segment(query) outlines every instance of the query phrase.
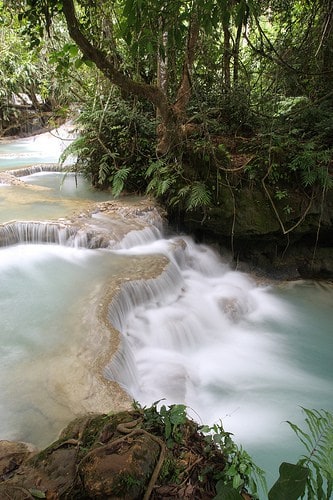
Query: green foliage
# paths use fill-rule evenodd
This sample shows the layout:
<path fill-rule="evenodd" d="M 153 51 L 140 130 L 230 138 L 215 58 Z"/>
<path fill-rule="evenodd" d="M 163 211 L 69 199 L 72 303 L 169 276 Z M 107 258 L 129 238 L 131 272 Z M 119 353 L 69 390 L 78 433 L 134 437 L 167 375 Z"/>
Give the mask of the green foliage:
<path fill-rule="evenodd" d="M 209 475 L 213 480 L 216 490 L 215 500 L 241 500 L 243 493 L 247 493 L 254 499 L 259 497 L 259 490 L 271 500 L 297 500 L 304 497 L 310 500 L 330 500 L 333 492 L 333 415 L 325 410 L 310 410 L 303 408 L 307 431 L 292 423 L 288 423 L 307 450 L 307 454 L 302 457 L 296 465 L 284 462 L 279 467 L 279 477 L 268 493 L 264 473 L 253 461 L 247 452 L 233 441 L 232 434 L 224 430 L 222 423 L 211 426 L 196 427 L 198 433 L 204 440 L 203 454 L 207 457 L 215 457 L 213 461 L 207 463 L 199 470 L 198 481 L 203 484 L 207 484 L 206 479 Z M 168 407 L 162 405 L 158 408 L 161 401 L 157 401 L 150 407 L 141 407 L 139 403 L 134 402 L 134 408 L 142 413 L 145 429 L 165 438 L 169 450 L 181 450 L 187 435 L 186 427 L 189 421 L 186 415 L 186 405 L 172 405 Z M 163 477 L 176 483 L 181 472 L 176 459 L 169 455 L 163 470 Z M 223 457 L 223 468 L 215 467 L 216 463 L 216 450 L 219 450 L 219 458 Z"/>
<path fill-rule="evenodd" d="M 297 156 L 296 155 L 288 165 L 289 169 L 295 172 L 299 172 L 302 184 L 305 187 L 317 185 L 327 188 L 333 188 L 333 178 L 329 175 L 328 168 L 331 158 L 332 151 L 326 150 L 317 151 L 314 142 L 307 142 L 305 145 L 303 150 Z"/>
<path fill-rule="evenodd" d="M 280 476 L 269 492 L 268 496 L 269 500 L 296 500 L 303 497 L 309 472 L 307 468 L 297 465 L 284 462 L 280 466 L 279 470 Z"/>
<path fill-rule="evenodd" d="M 155 126 L 154 121 L 149 113 L 145 112 L 140 105 L 132 101 L 123 101 L 117 93 L 111 90 L 107 96 L 100 95 L 98 99 L 90 99 L 80 114 L 76 122 L 80 135 L 66 150 L 62 158 L 63 161 L 72 154 L 77 157 L 76 169 L 90 179 L 94 187 L 105 188 L 111 187 L 113 196 L 118 196 L 125 190 L 133 192 L 143 192 L 146 186 L 145 171 L 148 160 L 154 153 L 154 146 Z"/>
<path fill-rule="evenodd" d="M 225 495 L 234 494 L 227 490 L 233 490 L 237 492 L 239 496 L 230 496 L 230 498 L 239 498 L 241 491 L 248 490 L 254 498 L 258 498 L 258 484 L 266 492 L 267 488 L 264 476 L 264 472 L 255 464 L 249 454 L 240 446 L 233 441 L 231 433 L 225 431 L 221 422 L 211 427 L 207 426 L 200 427 L 200 431 L 206 435 L 207 447 L 207 451 L 216 446 L 221 450 L 226 458 L 226 464 L 222 472 L 215 477 L 217 484 L 216 488 L 218 494 L 216 499 L 222 499 Z"/>
<path fill-rule="evenodd" d="M 287 197 L 287 192 L 291 187 L 302 186 L 305 190 L 310 189 L 324 190 L 333 188 L 333 180 L 331 168 L 333 153 L 333 121 L 332 117 L 333 103 L 329 100 L 325 100 L 325 105 L 312 103 L 308 99 L 295 98 L 283 101 L 283 105 L 279 101 L 279 110 L 276 115 L 271 117 L 271 123 L 272 131 L 267 132 L 265 125 L 265 131 L 260 137 L 260 142 L 256 141 L 254 147 L 255 158 L 246 169 L 246 174 L 250 180 L 260 181 L 263 177 L 267 176 L 266 182 L 274 188 L 275 198 L 280 200 Z"/>
<path fill-rule="evenodd" d="M 188 210 L 210 206 L 212 202 L 212 197 L 210 192 L 205 183 L 197 181 L 190 186 L 188 194 L 187 209 Z"/>
<path fill-rule="evenodd" d="M 311 410 L 303 408 L 305 415 L 306 430 L 302 429 L 298 426 L 288 421 L 288 423 L 306 449 L 307 453 L 298 461 L 298 465 L 305 467 L 309 470 L 306 485 L 307 498 L 310 500 L 330 500 L 333 490 L 333 416 L 330 412 L 323 410 Z"/>
<path fill-rule="evenodd" d="M 42 97 L 56 99 L 63 111 L 75 95 L 82 110 L 78 123 L 81 136 L 68 150 L 78 156 L 77 169 L 84 172 L 97 188 L 110 188 L 116 197 L 123 191 L 147 192 L 173 209 L 200 211 L 204 213 L 219 200 L 218 192 L 222 181 L 222 171 L 234 166 L 229 150 L 219 147 L 215 139 L 240 138 L 241 148 L 235 147 L 232 154 L 250 153 L 255 157 L 243 172 L 225 175 L 223 180 L 228 186 L 237 187 L 246 181 L 252 186 L 268 174 L 267 181 L 278 197 L 293 185 L 315 192 L 332 187 L 333 122 L 331 84 L 333 18 L 325 2 L 237 0 L 176 1 L 131 0 L 104 2 L 75 1 L 76 26 L 98 54 L 99 68 L 110 67 L 103 76 L 118 75 L 110 81 L 121 88 L 121 94 L 110 89 L 87 64 L 90 52 L 81 47 L 84 57 L 66 30 L 65 7 L 72 3 L 59 0 L 26 0 L 18 3 L 9 0 L 6 4 L 11 14 L 7 16 L 2 1 L 0 11 L 4 27 L 2 39 L 11 41 L 2 52 L 0 98 L 8 99 L 13 91 L 37 91 Z M 163 100 L 166 108 L 159 116 L 160 120 L 172 115 L 180 101 L 178 92 L 185 61 L 189 62 L 190 27 L 197 24 L 199 36 L 198 43 L 194 44 L 190 72 L 191 96 L 186 109 L 178 110 L 180 126 L 195 125 L 201 132 L 196 137 L 179 135 L 177 154 L 161 159 L 155 156 L 156 133 L 155 108 L 138 103 L 136 99 L 146 98 L 158 106 L 158 95 L 155 86 L 159 79 L 158 67 L 164 66 Z M 8 109 L 2 106 L 0 118 L 7 119 Z M 292 210 L 287 204 L 283 209 L 288 214 Z M 28 45 L 28 35 L 34 49 Z M 129 92 L 138 94 L 134 99 Z"/>
<path fill-rule="evenodd" d="M 143 410 L 145 427 L 148 429 L 153 429 L 158 430 L 159 433 L 164 436 L 168 448 L 172 449 L 176 444 L 180 444 L 183 439 L 183 433 L 182 431 L 183 427 L 187 421 L 186 406 L 181 404 L 177 404 L 166 407 L 165 405 L 161 405 L 159 409 L 158 408 L 160 401 L 156 401 L 151 407 L 147 408 L 145 407 L 141 408 L 139 404 L 135 402 L 135 407 Z"/>
<path fill-rule="evenodd" d="M 176 184 L 179 177 L 179 170 L 173 169 L 166 159 L 158 159 L 150 162 L 145 174 L 146 178 L 150 180 L 147 186 L 147 193 L 153 195 L 157 199 L 161 199 L 168 192 L 173 192 L 172 187 Z"/>
<path fill-rule="evenodd" d="M 114 487 L 114 492 L 117 496 L 122 497 L 126 495 L 131 496 L 133 495 L 133 490 L 136 491 L 142 489 L 142 482 L 137 478 L 127 473 L 122 472 L 117 475 L 117 481 Z"/>
<path fill-rule="evenodd" d="M 217 491 L 217 495 L 214 498 L 214 500 L 242 500 L 243 496 L 236 490 L 230 487 L 226 486 L 223 482 L 224 481 L 219 481 L 216 486 Z"/>
<path fill-rule="evenodd" d="M 201 180 L 197 180 L 191 176 L 191 172 L 187 171 L 187 175 L 185 177 L 185 167 L 182 162 L 177 161 L 173 159 L 164 158 L 151 162 L 146 172 L 146 177 L 150 179 L 147 188 L 147 193 L 152 195 L 157 199 L 172 207 L 178 206 L 185 210 L 204 209 L 212 205 L 213 199 L 212 190 L 208 182 Z"/>
<path fill-rule="evenodd" d="M 165 484 L 169 483 L 170 484 L 178 484 L 180 476 L 184 468 L 185 467 L 180 467 L 178 461 L 172 456 L 166 456 L 163 463 L 159 476 L 161 483 Z"/>
<path fill-rule="evenodd" d="M 301 457 L 297 464 L 282 463 L 279 470 L 281 475 L 268 493 L 269 500 L 295 500 L 306 497 L 309 500 L 331 500 L 333 489 L 333 415 L 329 412 L 325 410 L 310 410 L 302 407 L 305 417 L 306 430 L 291 422 L 287 422 L 298 438 L 305 447 L 307 453 Z"/>
<path fill-rule="evenodd" d="M 46 498 L 46 494 L 42 491 L 37 489 L 33 489 L 31 488 L 28 490 L 32 498 L 40 499 L 44 499 Z"/>

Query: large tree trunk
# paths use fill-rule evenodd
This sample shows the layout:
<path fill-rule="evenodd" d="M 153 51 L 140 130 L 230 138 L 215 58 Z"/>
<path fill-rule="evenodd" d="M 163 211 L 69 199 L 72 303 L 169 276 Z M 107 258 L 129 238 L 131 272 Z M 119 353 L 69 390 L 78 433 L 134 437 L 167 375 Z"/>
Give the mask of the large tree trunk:
<path fill-rule="evenodd" d="M 70 35 L 86 58 L 92 61 L 111 82 L 117 86 L 124 92 L 136 95 L 140 98 L 147 99 L 157 108 L 161 121 L 158 131 L 158 141 L 156 150 L 158 155 L 163 155 L 167 153 L 172 149 L 177 147 L 182 141 L 182 123 L 191 92 L 191 82 L 190 75 L 193 64 L 195 49 L 199 33 L 197 21 L 192 23 L 189 29 L 189 35 L 182 76 L 176 101 L 174 105 L 169 102 L 166 92 L 157 85 L 151 85 L 133 80 L 117 68 L 112 58 L 108 57 L 108 55 L 90 42 L 84 33 L 77 18 L 73 0 L 67 0 L 63 2 L 63 12 L 65 16 L 68 29 Z"/>

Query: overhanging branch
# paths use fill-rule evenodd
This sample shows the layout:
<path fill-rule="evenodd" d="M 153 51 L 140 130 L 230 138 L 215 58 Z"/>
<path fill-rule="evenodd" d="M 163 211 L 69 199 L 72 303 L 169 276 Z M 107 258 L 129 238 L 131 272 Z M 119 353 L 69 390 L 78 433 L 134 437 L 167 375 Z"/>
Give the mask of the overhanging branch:
<path fill-rule="evenodd" d="M 112 60 L 108 58 L 106 54 L 100 49 L 92 44 L 85 35 L 76 16 L 76 14 L 73 0 L 65 0 L 62 9 L 65 16 L 69 34 L 74 41 L 78 46 L 85 57 L 94 63 L 103 74 L 114 84 L 126 92 L 134 94 L 141 98 L 147 99 L 155 105 L 160 111 L 161 115 L 165 120 L 168 106 L 166 95 L 156 86 L 134 81 L 116 68 Z"/>

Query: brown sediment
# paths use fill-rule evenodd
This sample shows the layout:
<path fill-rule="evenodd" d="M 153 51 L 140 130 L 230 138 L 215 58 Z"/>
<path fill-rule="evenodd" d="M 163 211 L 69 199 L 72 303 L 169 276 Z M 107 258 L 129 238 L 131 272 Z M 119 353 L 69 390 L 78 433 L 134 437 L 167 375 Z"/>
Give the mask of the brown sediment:
<path fill-rule="evenodd" d="M 122 266 L 118 274 L 113 271 L 112 275 L 106 277 L 105 281 L 91 292 L 84 307 L 84 313 L 80 322 L 84 327 L 86 337 L 79 350 L 59 354 L 59 359 L 54 364 L 54 374 L 51 366 L 48 381 L 53 387 L 53 393 L 76 415 L 88 412 L 116 412 L 131 409 L 132 398 L 115 382 L 107 379 L 104 375 L 105 367 L 109 364 L 119 348 L 120 342 L 120 333 L 112 323 L 109 313 L 109 308 L 113 301 L 121 295 L 123 286 L 127 283 L 135 281 L 144 281 L 159 278 L 169 266 L 169 260 L 164 256 L 160 255 L 126 256 L 126 275 Z M 161 222 L 161 215 L 154 203 L 146 199 L 133 201 L 123 200 L 98 203 L 94 205 L 88 210 L 73 217 L 71 221 L 83 226 L 90 220 L 92 214 L 103 213 L 106 217 L 104 225 L 108 226 L 108 219 L 121 221 L 127 223 L 117 226 L 117 236 L 119 240 L 132 230 L 139 230 L 149 226 L 154 222 Z M 65 376 L 59 380 L 58 373 L 60 366 Z M 55 388 L 54 382 L 58 383 Z"/>
<path fill-rule="evenodd" d="M 116 276 L 102 286 L 93 299 L 89 307 L 89 311 L 91 324 L 91 334 L 86 346 L 91 372 L 103 391 L 111 397 L 109 401 L 112 407 L 107 410 L 118 411 L 129 408 L 132 400 L 117 383 L 106 379 L 104 375 L 104 368 L 111 362 L 119 347 L 120 343 L 120 332 L 115 328 L 109 315 L 109 308 L 111 304 L 122 292 L 123 283 L 134 281 L 157 279 L 163 274 L 169 264 L 168 258 L 160 255 L 152 255 L 148 256 L 139 256 L 129 259 L 126 277 L 120 276 Z M 98 411 L 105 411 L 105 408 L 100 407 L 95 403 L 91 410 Z M 104 399 L 102 406 L 106 403 Z"/>

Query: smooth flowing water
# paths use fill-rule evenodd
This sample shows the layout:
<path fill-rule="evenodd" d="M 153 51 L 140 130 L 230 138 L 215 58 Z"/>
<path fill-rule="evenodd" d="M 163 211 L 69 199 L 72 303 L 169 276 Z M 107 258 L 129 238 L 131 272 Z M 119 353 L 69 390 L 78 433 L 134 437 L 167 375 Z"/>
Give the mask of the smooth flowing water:
<path fill-rule="evenodd" d="M 0 249 L 0 297 L 1 315 L 0 326 L 0 439 L 11 439 L 27 441 L 40 445 L 46 445 L 57 436 L 61 428 L 77 414 L 85 412 L 79 398 L 87 395 L 79 386 L 85 383 L 89 388 L 91 376 L 87 370 L 86 343 L 91 331 L 91 323 L 84 320 L 84 311 L 89 309 L 94 291 L 107 277 L 110 281 L 122 265 L 125 272 L 124 260 L 98 251 L 49 245 L 18 245 Z M 73 384 L 77 397 L 73 397 Z"/>
<path fill-rule="evenodd" d="M 176 239 L 158 241 L 121 251 L 128 255 L 157 252 L 167 255 L 173 263 L 171 274 L 164 276 L 149 294 L 138 283 L 135 295 L 130 285 L 124 291 L 123 301 L 127 306 L 119 317 L 111 309 L 111 316 L 123 334 L 126 358 L 121 351 L 107 368 L 108 377 L 117 379 L 135 399 L 149 405 L 163 397 L 170 404 L 175 402 L 188 404 L 193 419 L 212 425 L 222 419 L 224 428 L 234 433 L 236 441 L 245 446 L 267 473 L 270 484 L 276 478 L 279 464 L 284 460 L 296 461 L 302 451 L 285 420 L 302 423 L 300 407 L 332 410 L 333 382 L 332 354 L 333 350 L 333 289 L 331 285 L 312 282 L 301 282 L 271 286 L 259 286 L 250 276 L 230 270 L 229 265 L 208 247 L 195 245 L 190 238 Z M 144 303 L 133 301 L 133 296 L 147 295 Z"/>
<path fill-rule="evenodd" d="M 53 162 L 58 162 L 60 155 L 75 135 L 71 130 L 72 128 L 70 122 L 53 131 L 21 139 L 7 140 L 3 140 L 0 144 L 0 171 L 34 164 Z"/>
<path fill-rule="evenodd" d="M 74 401 L 68 401 L 68 379 L 80 385 L 90 382 L 88 370 L 81 378 L 81 348 L 92 333 L 92 326 L 85 319 L 93 291 L 120 274 L 125 280 L 122 292 L 110 306 L 109 319 L 122 334 L 119 352 L 106 367 L 105 375 L 125 388 L 131 397 L 146 405 L 165 397 L 167 403 L 186 403 L 192 417 L 201 422 L 211 424 L 222 419 L 224 425 L 268 473 L 268 482 L 277 478 L 279 462 L 285 460 L 296 461 L 302 450 L 285 421 L 301 422 L 301 406 L 332 411 L 333 381 L 332 354 L 333 289 L 329 283 L 302 282 L 271 285 L 259 284 L 250 276 L 230 270 L 229 264 L 209 247 L 197 245 L 188 237 L 174 236 L 166 240 L 156 227 L 149 226 L 143 231 L 130 231 L 121 241 L 107 249 L 91 250 L 50 245 L 20 245 L 0 249 L 1 310 L 0 339 L 0 438 L 24 439 L 42 445 L 53 439 L 63 424 L 75 414 Z M 46 189 L 34 191 L 20 186 L 0 186 L 0 197 L 11 189 L 11 197 L 6 197 L 1 206 L 1 221 L 49 218 L 47 204 L 53 205 L 53 217 L 65 217 L 69 211 L 83 206 L 95 197 L 84 183 L 78 189 L 60 182 L 58 174 L 32 176 L 28 181 Z M 128 282 L 128 264 L 138 255 L 165 255 L 170 261 L 169 268 L 156 280 Z M 30 196 L 37 196 L 39 201 L 34 203 Z"/>
<path fill-rule="evenodd" d="M 23 177 L 24 181 L 32 186 L 30 189 L 24 186 L 0 185 L 0 224 L 9 220 L 44 220 L 57 219 L 68 215 L 75 211 L 79 211 L 87 208 L 91 205 L 92 201 L 102 201 L 110 199 L 110 194 L 96 191 L 91 188 L 87 180 L 80 176 L 58 172 L 42 172 Z M 39 189 L 32 189 L 35 187 Z"/>

